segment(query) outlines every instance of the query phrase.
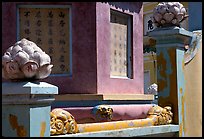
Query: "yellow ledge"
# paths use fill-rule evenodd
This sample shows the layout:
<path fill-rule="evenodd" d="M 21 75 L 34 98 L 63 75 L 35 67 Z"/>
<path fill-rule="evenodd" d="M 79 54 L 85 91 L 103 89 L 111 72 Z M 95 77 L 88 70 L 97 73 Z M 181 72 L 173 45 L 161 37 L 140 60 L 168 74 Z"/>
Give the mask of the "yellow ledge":
<path fill-rule="evenodd" d="M 70 101 L 85 100 L 151 100 L 149 101 L 154 100 L 154 95 L 148 94 L 65 94 L 61 95 L 55 95 L 55 100 L 58 101 L 68 101 L 66 100 Z"/>
<path fill-rule="evenodd" d="M 152 126 L 140 127 L 126 128 L 113 130 L 109 130 L 93 132 L 88 132 L 73 134 L 58 135 L 52 136 L 50 137 L 178 137 L 179 127 L 179 125 L 174 125 L 168 124 L 170 125 L 164 125 Z"/>
<path fill-rule="evenodd" d="M 154 118 L 147 118 L 145 119 L 130 120 L 120 121 L 108 122 L 94 123 L 82 124 L 78 124 L 79 133 L 90 132 L 102 131 L 107 130 L 112 130 L 128 128 L 138 127 L 153 126 L 156 119 Z"/>

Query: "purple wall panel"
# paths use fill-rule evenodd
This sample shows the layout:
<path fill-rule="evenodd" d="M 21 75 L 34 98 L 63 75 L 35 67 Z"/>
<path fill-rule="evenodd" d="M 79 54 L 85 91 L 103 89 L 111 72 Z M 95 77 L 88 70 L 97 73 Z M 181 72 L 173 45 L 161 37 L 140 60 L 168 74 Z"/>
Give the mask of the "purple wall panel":
<path fill-rule="evenodd" d="M 59 94 L 70 93 L 96 93 L 96 38 L 95 34 L 96 30 L 96 20 L 95 10 L 96 6 L 95 2 L 88 2 L 84 3 L 76 2 L 68 3 L 70 2 L 42 2 L 44 3 L 36 2 L 25 2 L 17 3 L 13 2 L 9 3 L 3 3 L 2 24 L 3 28 L 2 33 L 2 55 L 8 47 L 9 47 L 17 41 L 16 38 L 17 33 L 16 30 L 16 11 L 17 13 L 16 4 L 32 4 L 36 5 L 37 4 L 41 5 L 45 4 L 50 5 L 71 5 L 72 17 L 72 67 L 73 73 L 72 77 L 62 76 L 57 77 L 49 76 L 48 78 L 41 80 L 50 83 L 59 87 Z M 2 81 L 6 81 L 3 78 Z"/>
<path fill-rule="evenodd" d="M 142 3 L 131 3 L 123 5 L 123 3 L 118 2 L 114 3 L 110 2 L 112 3 L 97 3 L 96 7 L 97 23 L 97 54 L 98 52 L 97 59 L 97 76 L 98 92 L 99 94 L 122 93 L 132 94 L 136 93 L 137 94 L 141 94 L 144 92 L 143 81 L 143 32 L 143 20 L 143 16 Z M 110 13 L 110 9 L 114 9 L 119 11 L 124 12 L 133 16 L 133 36 L 132 40 L 133 48 L 133 79 L 126 79 L 110 78 L 110 37 Z"/>
<path fill-rule="evenodd" d="M 95 47 L 96 42 L 95 29 L 96 31 L 95 22 L 95 3 L 72 3 L 72 71 L 73 69 L 72 77 L 48 77 L 47 81 L 58 86 L 60 90 L 60 94 L 73 93 L 96 93 L 96 45 Z"/>
<path fill-rule="evenodd" d="M 3 2 L 2 5 L 2 56 L 3 54 L 6 50 L 8 48 L 13 44 L 16 42 L 16 29 L 17 31 L 16 26 L 16 7 L 15 3 L 11 2 L 12 3 L 7 3 Z"/>
<path fill-rule="evenodd" d="M 128 2 L 124 3 L 118 2 L 115 3 L 95 2 L 30 2 L 3 2 L 2 7 L 2 56 L 6 49 L 16 42 L 17 30 L 17 20 L 16 15 L 17 10 L 16 5 L 19 4 L 37 4 L 44 5 L 42 4 L 53 5 L 64 5 L 66 4 L 71 6 L 72 18 L 72 77 L 64 76 L 49 76 L 48 78 L 41 80 L 50 83 L 59 87 L 59 94 L 82 93 L 94 94 L 97 93 L 101 94 L 110 93 L 139 93 L 139 94 L 143 93 L 143 32 L 143 17 L 142 2 Z M 133 79 L 114 79 L 110 78 L 110 32 L 110 8 L 117 10 L 133 15 L 133 36 L 132 40 L 133 46 Z M 2 81 L 6 81 L 3 78 Z"/>

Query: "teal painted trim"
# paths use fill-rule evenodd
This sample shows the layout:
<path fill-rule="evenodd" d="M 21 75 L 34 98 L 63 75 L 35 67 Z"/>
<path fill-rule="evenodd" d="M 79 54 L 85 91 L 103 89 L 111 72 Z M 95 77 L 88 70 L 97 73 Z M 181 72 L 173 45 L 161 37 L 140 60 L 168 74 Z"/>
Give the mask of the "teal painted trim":
<path fill-rule="evenodd" d="M 156 45 L 160 45 L 161 44 L 160 48 L 161 47 L 169 47 L 172 43 L 172 45 L 175 44 L 177 45 L 173 47 L 182 47 L 183 44 L 183 48 L 185 44 L 189 44 L 191 40 L 191 38 L 193 35 L 193 33 L 186 30 L 185 29 L 173 26 L 174 27 L 161 28 L 157 28 L 150 32 L 148 32 L 148 36 L 153 38 L 156 39 L 157 43 Z"/>
<path fill-rule="evenodd" d="M 30 110 L 30 137 L 41 137 L 39 136 L 46 137 L 50 137 L 50 116 L 51 106 L 46 106 L 42 107 L 31 107 Z"/>
<path fill-rule="evenodd" d="M 174 27 L 159 28 L 157 28 L 150 32 L 148 32 L 148 36 L 149 35 L 153 37 L 160 37 L 164 36 L 165 38 L 165 36 L 174 35 L 172 36 L 177 35 L 181 35 L 189 37 L 193 35 L 193 33 L 188 31 L 183 28 L 181 28 L 173 26 Z"/>
<path fill-rule="evenodd" d="M 174 47 L 180 48 L 178 47 L 183 48 L 184 48 L 184 44 L 182 43 L 168 43 L 170 44 L 163 43 L 159 43 L 161 44 L 157 44 L 157 49 L 161 47 L 166 48 L 170 48 L 168 47 L 172 48 L 176 48 Z"/>
<path fill-rule="evenodd" d="M 58 87 L 47 83 L 46 82 L 42 82 L 35 81 L 31 82 L 6 82 L 2 83 L 2 94 L 4 95 L 21 94 L 43 94 L 47 95 L 52 94 L 58 94 Z"/>
<path fill-rule="evenodd" d="M 184 73 L 183 68 L 185 67 L 181 67 L 184 65 L 184 51 L 177 49 L 176 51 L 177 73 L 177 84 L 178 100 L 178 112 L 179 124 L 181 127 L 182 131 L 180 131 L 181 133 L 179 134 L 183 137 L 185 136 L 185 132 L 184 127 L 186 119 L 186 104 L 185 99 L 183 100 L 184 95 L 185 91 L 185 84 Z"/>

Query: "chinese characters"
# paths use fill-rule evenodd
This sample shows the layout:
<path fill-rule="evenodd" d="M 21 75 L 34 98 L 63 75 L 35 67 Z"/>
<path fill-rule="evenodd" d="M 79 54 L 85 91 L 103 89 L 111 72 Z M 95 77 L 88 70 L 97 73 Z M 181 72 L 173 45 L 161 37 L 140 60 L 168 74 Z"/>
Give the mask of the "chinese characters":
<path fill-rule="evenodd" d="M 59 74 L 69 74 L 70 70 L 70 43 L 69 38 L 70 40 L 69 31 L 70 31 L 69 26 L 69 8 L 19 8 L 19 28 L 20 38 L 26 38 L 34 42 L 47 53 L 49 54 L 52 59 L 51 59 L 54 66 L 52 72 L 52 73 Z"/>
<path fill-rule="evenodd" d="M 127 40 L 127 19 L 120 16 L 113 15 L 111 18 L 112 18 L 111 27 L 111 51 L 110 68 L 110 75 L 113 76 L 118 76 L 127 77 Z"/>

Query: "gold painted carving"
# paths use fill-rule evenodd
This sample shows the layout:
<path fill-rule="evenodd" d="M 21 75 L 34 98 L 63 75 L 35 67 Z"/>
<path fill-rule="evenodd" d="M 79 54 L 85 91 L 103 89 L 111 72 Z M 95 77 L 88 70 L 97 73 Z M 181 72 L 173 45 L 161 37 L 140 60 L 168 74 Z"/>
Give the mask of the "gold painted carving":
<path fill-rule="evenodd" d="M 169 106 L 167 106 L 163 108 L 159 106 L 155 105 L 148 111 L 148 115 L 147 118 L 151 118 L 154 119 L 154 125 L 163 125 L 172 123 L 173 113 L 171 111 L 171 107 Z"/>
<path fill-rule="evenodd" d="M 50 113 L 51 118 L 50 121 L 50 134 L 53 135 L 66 134 L 70 134 L 77 133 L 78 131 L 78 127 L 76 122 L 74 118 L 69 112 L 59 108 L 55 108 L 57 109 L 53 109 Z"/>
<path fill-rule="evenodd" d="M 96 114 L 96 119 L 99 121 L 104 120 L 111 121 L 112 119 L 113 112 L 113 108 L 109 107 L 111 106 L 105 105 L 100 105 L 96 107 L 96 111 L 95 116 Z"/>

